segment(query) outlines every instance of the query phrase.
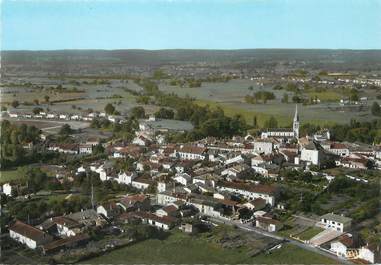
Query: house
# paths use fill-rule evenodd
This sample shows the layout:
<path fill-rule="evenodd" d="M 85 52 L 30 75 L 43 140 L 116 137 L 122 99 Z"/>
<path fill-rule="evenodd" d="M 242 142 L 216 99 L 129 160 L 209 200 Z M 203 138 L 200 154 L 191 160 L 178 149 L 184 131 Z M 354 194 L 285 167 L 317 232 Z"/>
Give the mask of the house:
<path fill-rule="evenodd" d="M 332 213 L 328 213 L 320 217 L 320 225 L 322 225 L 325 229 L 329 229 L 336 230 L 342 232 L 346 231 L 351 225 L 352 219 L 341 215 L 337 215 Z"/>
<path fill-rule="evenodd" d="M 140 146 L 147 146 L 151 144 L 151 141 L 147 138 L 141 135 L 139 136 L 138 136 L 134 138 L 132 143 Z"/>
<path fill-rule="evenodd" d="M 191 234 L 195 233 L 197 229 L 196 228 L 193 224 L 189 223 L 182 223 L 179 228 L 179 229 L 185 233 Z"/>
<path fill-rule="evenodd" d="M 150 201 L 149 197 L 143 194 L 138 194 L 134 195 L 128 195 L 123 198 L 117 205 L 121 206 L 125 211 L 145 210 L 148 210 L 150 207 Z"/>
<path fill-rule="evenodd" d="M 160 217 L 154 214 L 147 212 L 139 211 L 141 212 L 134 212 L 134 215 L 142 220 L 142 222 L 166 231 L 169 230 L 175 226 L 177 222 L 177 219 L 173 217 L 169 216 L 164 216 Z"/>
<path fill-rule="evenodd" d="M 45 255 L 49 254 L 65 249 L 77 247 L 85 244 L 90 240 L 90 236 L 86 233 L 82 233 L 71 237 L 59 239 L 48 243 L 41 246 L 42 253 Z"/>
<path fill-rule="evenodd" d="M 381 257 L 380 246 L 368 245 L 366 246 L 364 246 L 359 249 L 359 253 L 358 258 L 364 260 L 373 264 L 381 262 Z"/>
<path fill-rule="evenodd" d="M 186 186 L 187 186 L 190 182 L 191 184 L 192 178 L 189 174 L 185 173 L 177 173 L 173 178 L 174 181 L 183 185 Z"/>
<path fill-rule="evenodd" d="M 323 143 L 322 142 L 321 146 L 330 153 L 343 157 L 345 157 L 349 156 L 350 152 L 348 148 L 345 144 L 334 142 L 332 143 L 327 143 L 329 144 Z"/>
<path fill-rule="evenodd" d="M 340 166 L 353 169 L 367 169 L 368 159 L 367 159 L 363 157 L 361 158 L 345 157 L 335 161 L 336 166 Z"/>
<path fill-rule="evenodd" d="M 128 172 L 124 171 L 126 172 L 120 173 L 118 175 L 117 182 L 120 184 L 132 185 L 133 180 L 136 179 L 137 175 L 135 172 Z"/>
<path fill-rule="evenodd" d="M 272 153 L 274 148 L 273 147 L 273 142 L 269 140 L 265 139 L 267 140 L 258 140 L 253 143 L 254 149 L 255 152 L 259 154 L 263 154 L 267 155 Z"/>
<path fill-rule="evenodd" d="M 174 183 L 171 181 L 167 181 L 161 180 L 163 181 L 158 181 L 157 184 L 157 192 L 159 193 L 164 192 L 174 187 Z"/>
<path fill-rule="evenodd" d="M 280 230 L 283 226 L 283 225 L 280 221 L 267 217 L 259 216 L 257 217 L 256 218 L 256 227 L 258 227 L 269 232 L 276 232 Z"/>
<path fill-rule="evenodd" d="M 149 186 L 153 183 L 152 180 L 149 179 L 143 176 L 141 177 L 136 178 L 132 181 L 131 186 L 139 190 L 144 190 L 148 189 Z"/>
<path fill-rule="evenodd" d="M 6 183 L 5 184 L 4 183 L 2 187 L 2 191 L 5 195 L 9 196 L 12 196 L 12 185 L 10 183 Z"/>
<path fill-rule="evenodd" d="M 203 147 L 194 146 L 188 145 L 183 145 L 177 152 L 175 149 L 175 152 L 180 159 L 187 160 L 203 160 L 206 158 L 207 154 L 207 149 Z"/>
<path fill-rule="evenodd" d="M 79 153 L 82 154 L 92 154 L 92 147 L 94 146 L 87 144 L 80 144 L 79 147 Z"/>
<path fill-rule="evenodd" d="M 217 189 L 221 191 L 225 190 L 229 192 L 239 194 L 249 200 L 253 200 L 257 198 L 261 198 L 265 200 L 267 201 L 265 202 L 273 206 L 275 205 L 275 199 L 277 192 L 276 188 L 273 187 L 268 185 L 255 185 L 239 182 L 221 182 L 217 184 Z"/>
<path fill-rule="evenodd" d="M 160 217 L 167 216 L 171 216 L 176 217 L 178 214 L 178 208 L 174 205 L 168 205 L 160 209 L 156 210 L 155 214 Z"/>
<path fill-rule="evenodd" d="M 344 234 L 335 240 L 331 242 L 330 246 L 330 250 L 338 256 L 345 257 L 347 257 L 347 251 L 351 248 L 353 248 L 354 242 L 353 243 L 353 238 L 348 234 Z"/>
<path fill-rule="evenodd" d="M 257 166 L 263 164 L 272 164 L 273 156 L 271 155 L 260 155 L 253 157 L 251 160 L 251 165 L 252 167 Z"/>
<path fill-rule="evenodd" d="M 251 169 L 248 165 L 244 164 L 239 164 L 232 167 L 226 169 L 221 172 L 221 175 L 224 176 L 237 178 L 241 178 L 245 176 L 246 175 L 250 174 L 251 170 Z"/>
<path fill-rule="evenodd" d="M 167 205 L 171 203 L 173 203 L 180 200 L 185 202 L 187 198 L 186 192 L 184 190 L 183 193 L 178 192 L 164 191 L 166 192 L 157 193 L 157 203 L 160 205 Z"/>
<path fill-rule="evenodd" d="M 121 211 L 121 207 L 120 207 L 114 202 L 110 202 L 106 203 L 102 203 L 104 204 L 98 206 L 96 210 L 97 210 L 97 214 L 100 214 L 104 216 L 109 219 L 112 219 L 119 215 Z"/>
<path fill-rule="evenodd" d="M 265 208 L 266 204 L 267 204 L 266 200 L 265 200 L 261 198 L 257 198 L 255 199 L 250 201 L 243 204 L 246 208 L 257 211 L 262 209 Z"/>
<path fill-rule="evenodd" d="M 67 237 L 74 236 L 77 234 L 81 233 L 81 231 L 82 225 L 78 222 L 66 216 L 60 216 L 56 217 L 53 217 L 48 219 L 38 226 L 38 228 L 42 230 L 56 235 L 62 237 Z"/>
<path fill-rule="evenodd" d="M 9 227 L 9 234 L 10 238 L 11 238 L 21 243 L 21 244 L 25 244 L 28 248 L 32 249 L 36 249 L 39 246 L 47 243 L 52 241 L 53 239 L 51 236 L 37 228 L 17 220 L 14 224 Z"/>
<path fill-rule="evenodd" d="M 320 165 L 321 160 L 322 158 L 322 154 L 320 150 L 318 150 L 314 143 L 309 143 L 302 148 L 300 158 L 301 160 L 314 165 Z"/>

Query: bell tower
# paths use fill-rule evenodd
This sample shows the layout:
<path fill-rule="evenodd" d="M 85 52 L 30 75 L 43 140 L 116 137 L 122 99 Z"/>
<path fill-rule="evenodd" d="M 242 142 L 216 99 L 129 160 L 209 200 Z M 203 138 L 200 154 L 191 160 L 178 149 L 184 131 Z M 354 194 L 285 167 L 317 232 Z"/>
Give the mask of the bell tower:
<path fill-rule="evenodd" d="M 299 121 L 298 108 L 296 104 L 294 119 L 293 122 L 293 127 L 294 137 L 297 139 L 299 139 L 299 131 L 300 123 Z"/>

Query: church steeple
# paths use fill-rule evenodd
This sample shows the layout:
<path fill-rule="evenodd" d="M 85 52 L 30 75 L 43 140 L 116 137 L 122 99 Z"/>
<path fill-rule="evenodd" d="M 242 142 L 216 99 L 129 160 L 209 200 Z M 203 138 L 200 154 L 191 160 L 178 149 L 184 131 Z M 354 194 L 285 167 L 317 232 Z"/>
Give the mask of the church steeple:
<path fill-rule="evenodd" d="M 299 121 L 298 108 L 296 103 L 295 113 L 293 123 L 293 127 L 294 137 L 297 139 L 299 139 L 299 125 L 300 127 Z"/>

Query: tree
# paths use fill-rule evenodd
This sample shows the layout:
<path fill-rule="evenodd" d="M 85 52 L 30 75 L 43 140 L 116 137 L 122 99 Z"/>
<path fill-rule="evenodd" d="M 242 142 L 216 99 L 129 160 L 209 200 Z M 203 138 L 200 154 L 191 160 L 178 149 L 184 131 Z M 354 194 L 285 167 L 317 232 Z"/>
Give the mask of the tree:
<path fill-rule="evenodd" d="M 139 106 L 132 108 L 131 111 L 131 117 L 133 117 L 137 119 L 140 119 L 145 117 L 145 109 L 143 107 Z"/>
<path fill-rule="evenodd" d="M 278 127 L 278 123 L 275 117 L 273 116 L 271 116 L 265 123 L 265 127 L 268 128 L 276 128 Z"/>
<path fill-rule="evenodd" d="M 20 104 L 19 105 L 19 101 L 15 100 L 13 101 L 12 101 L 11 105 L 13 108 L 17 108 Z"/>
<path fill-rule="evenodd" d="M 103 146 L 101 145 L 103 144 L 99 144 L 95 146 L 94 146 L 93 150 L 93 154 L 96 155 L 104 153 L 105 150 Z"/>
<path fill-rule="evenodd" d="M 258 127 L 257 118 L 257 116 L 254 116 L 253 119 L 253 127 L 256 128 Z"/>
<path fill-rule="evenodd" d="M 171 109 L 165 108 L 161 108 L 155 113 L 155 117 L 157 118 L 168 119 L 173 119 L 175 114 L 173 110 Z"/>
<path fill-rule="evenodd" d="M 108 103 L 105 107 L 104 109 L 106 113 L 106 114 L 110 115 L 114 114 L 115 110 L 115 107 L 110 103 Z"/>
<path fill-rule="evenodd" d="M 46 95 L 44 96 L 45 102 L 49 102 L 50 98 L 48 95 Z"/>
<path fill-rule="evenodd" d="M 65 124 L 61 127 L 61 128 L 59 132 L 60 135 L 68 135 L 72 133 L 73 131 L 70 126 L 71 125 Z"/>
<path fill-rule="evenodd" d="M 34 108 L 33 109 L 33 114 L 37 115 L 38 114 L 44 110 L 40 107 L 36 107 Z"/>
<path fill-rule="evenodd" d="M 375 101 L 372 105 L 371 110 L 372 115 L 377 116 L 381 116 L 381 109 L 380 105 L 376 102 Z"/>
<path fill-rule="evenodd" d="M 34 103 L 35 105 L 39 105 L 39 100 L 38 99 L 34 99 Z"/>

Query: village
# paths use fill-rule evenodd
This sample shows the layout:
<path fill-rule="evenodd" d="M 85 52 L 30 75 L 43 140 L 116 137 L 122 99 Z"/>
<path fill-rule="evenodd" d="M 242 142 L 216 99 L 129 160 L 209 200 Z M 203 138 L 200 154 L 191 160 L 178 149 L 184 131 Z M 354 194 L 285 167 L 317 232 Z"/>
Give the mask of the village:
<path fill-rule="evenodd" d="M 310 207 L 313 202 L 303 198 L 303 192 L 293 190 L 291 195 L 291 188 L 311 189 L 319 196 L 341 183 L 358 186 L 364 191 L 375 185 L 375 179 L 354 174 L 339 176 L 324 169 L 339 169 L 365 172 L 369 169 L 379 174 L 381 167 L 381 146 L 332 141 L 328 128 L 301 137 L 299 112 L 296 105 L 291 128 L 279 128 L 263 130 L 256 135 L 237 136 L 221 139 L 210 137 L 187 143 L 167 143 L 167 134 L 184 130 L 187 126 L 179 121 L 168 122 L 153 115 L 140 120 L 131 142 L 103 139 L 92 137 L 75 139 L 69 143 L 56 143 L 43 131 L 38 142 L 31 142 L 23 146 L 26 151 L 36 145 L 43 146 L 44 152 L 78 158 L 74 164 L 39 165 L 40 169 L 46 168 L 59 184 L 74 187 L 78 180 L 87 181 L 89 202 L 75 212 L 65 212 L 61 215 L 43 212 L 42 218 L 11 219 L 7 226 L 10 239 L 42 256 L 67 255 L 79 255 L 81 259 L 117 248 L 134 240 L 132 236 L 117 240 L 111 236 L 109 240 L 99 241 L 98 236 L 125 234 L 124 225 L 139 224 L 151 226 L 159 231 L 171 231 L 178 230 L 191 234 L 222 225 L 228 225 L 273 239 L 273 244 L 267 245 L 261 252 L 280 247 L 287 242 L 336 258 L 339 262 L 353 262 L 364 264 L 380 262 L 380 246 L 361 237 L 358 232 L 363 220 L 367 219 L 368 213 L 356 220 L 349 217 L 360 213 L 338 208 L 334 211 L 325 211 L 323 206 L 309 215 L 302 216 L 296 207 Z M 101 118 L 116 124 L 122 124 L 128 122 L 124 117 L 99 113 L 91 113 L 85 116 L 41 112 L 22 118 L 39 119 L 92 121 Z M 11 182 L 2 184 L 2 193 L 11 201 L 33 200 L 42 191 L 23 192 L 23 183 Z M 72 254 L 76 249 L 88 249 L 91 242 L 99 242 L 98 250 L 87 250 L 80 254 Z M 106 194 L 99 201 L 94 194 L 94 188 L 105 189 Z M 12 114 L 2 112 L 2 118 L 20 118 Z M 2 211 L 9 212 L 8 204 L 2 204 Z M 118 193 L 112 193 L 110 188 L 115 186 Z M 67 198 L 76 193 L 73 187 Z"/>

